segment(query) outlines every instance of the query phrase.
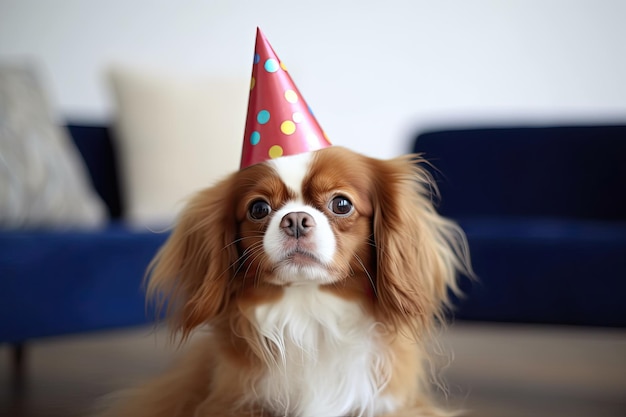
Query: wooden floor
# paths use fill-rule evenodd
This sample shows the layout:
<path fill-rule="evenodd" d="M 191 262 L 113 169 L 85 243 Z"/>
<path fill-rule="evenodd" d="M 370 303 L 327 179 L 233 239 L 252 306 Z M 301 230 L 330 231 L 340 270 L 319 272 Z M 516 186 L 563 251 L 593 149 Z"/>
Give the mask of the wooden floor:
<path fill-rule="evenodd" d="M 448 389 L 447 401 L 450 405 L 467 409 L 470 417 L 584 417 L 626 417 L 626 330 L 620 330 L 456 324 L 443 337 L 444 345 L 454 352 L 454 357 L 445 372 Z M 16 417 L 72 417 L 84 415 L 97 399 L 108 393 L 130 385 L 165 368 L 174 353 L 167 346 L 165 333 L 142 328 L 129 330 L 49 339 L 32 343 L 28 349 L 27 378 L 20 392 L 15 391 L 10 382 L 10 353 L 8 347 L 0 346 L 0 415 Z"/>

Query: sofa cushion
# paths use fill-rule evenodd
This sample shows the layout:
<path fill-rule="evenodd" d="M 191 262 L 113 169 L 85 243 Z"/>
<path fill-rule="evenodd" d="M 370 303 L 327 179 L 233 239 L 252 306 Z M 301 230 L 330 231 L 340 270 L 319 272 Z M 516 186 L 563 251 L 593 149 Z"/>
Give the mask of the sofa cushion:
<path fill-rule="evenodd" d="M 84 163 L 65 130 L 55 124 L 53 112 L 35 71 L 30 65 L 17 63 L 0 65 L 0 227 L 11 228 L 43 228 L 96 227 L 102 225 L 106 219 L 106 208 L 92 188 Z"/>
<path fill-rule="evenodd" d="M 463 280 L 462 287 L 466 295 L 457 301 L 456 317 L 462 319 L 507 322 L 543 323 L 606 326 L 626 326 L 626 279 L 626 222 L 619 223 L 554 219 L 520 218 L 513 220 L 506 218 L 479 219 L 465 218 L 460 223 L 467 234 L 474 266 L 478 281 Z"/>
<path fill-rule="evenodd" d="M 217 78 L 184 77 L 142 70 L 117 67 L 109 73 L 116 106 L 116 135 L 126 219 L 134 224 L 160 225 L 171 223 L 189 196 L 237 169 L 239 164 L 249 82 L 226 77 Z"/>
<path fill-rule="evenodd" d="M 141 324 L 146 323 L 150 318 L 146 313 L 142 281 L 148 264 L 168 236 L 163 233 L 141 232 L 131 231 L 122 224 L 113 223 L 99 231 L 40 232 L 36 231 L 3 231 L 0 235 L 0 292 L 2 298 L 0 305 L 0 342 L 16 342 L 31 338 Z"/>

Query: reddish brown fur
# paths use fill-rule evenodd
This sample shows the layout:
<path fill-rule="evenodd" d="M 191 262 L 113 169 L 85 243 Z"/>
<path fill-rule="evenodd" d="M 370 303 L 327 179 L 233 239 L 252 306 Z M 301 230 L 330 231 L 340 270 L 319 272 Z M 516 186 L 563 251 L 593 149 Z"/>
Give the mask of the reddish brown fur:
<path fill-rule="evenodd" d="M 267 222 L 251 222 L 246 215 L 248 205 L 260 196 L 269 196 L 273 207 L 278 207 L 293 196 L 267 164 L 259 164 L 233 174 L 216 185 L 199 193 L 187 206 L 171 236 L 152 263 L 149 295 L 168 305 L 174 331 L 186 339 L 197 326 L 211 324 L 210 336 L 202 340 L 173 371 L 139 391 L 110 415 L 120 417 L 233 416 L 235 406 L 267 365 L 267 352 L 259 343 L 249 319 L 255 306 L 281 297 L 283 289 L 268 282 L 272 267 L 260 247 Z M 455 277 L 458 270 L 468 272 L 469 264 L 464 236 L 457 226 L 438 215 L 432 205 L 429 178 L 416 157 L 403 157 L 387 161 L 371 159 L 337 146 L 316 152 L 303 189 L 306 203 L 326 212 L 329 195 L 339 190 L 353 200 L 357 213 L 345 218 L 328 216 L 337 239 L 337 251 L 331 273 L 336 280 L 324 289 L 360 304 L 387 330 L 386 341 L 392 363 L 392 376 L 385 390 L 403 400 L 406 409 L 396 415 L 441 415 L 429 397 L 423 361 L 427 358 L 425 345 L 447 302 L 447 288 L 456 290 Z M 240 410 L 240 416 L 266 416 L 258 406 Z"/>

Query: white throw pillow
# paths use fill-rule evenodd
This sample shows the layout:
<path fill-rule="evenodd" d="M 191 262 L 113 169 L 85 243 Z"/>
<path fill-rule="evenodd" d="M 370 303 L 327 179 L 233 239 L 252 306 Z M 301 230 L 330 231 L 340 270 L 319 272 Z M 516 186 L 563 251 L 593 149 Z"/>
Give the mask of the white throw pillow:
<path fill-rule="evenodd" d="M 187 78 L 142 70 L 117 67 L 109 71 L 116 105 L 116 128 L 126 220 L 139 225 L 165 225 L 172 222 L 188 198 L 201 189 L 211 185 L 226 175 L 237 170 L 239 166 L 247 105 L 249 84 L 246 80 L 206 78 Z"/>
<path fill-rule="evenodd" d="M 91 181 L 82 157 L 66 131 L 55 123 L 53 112 L 35 71 L 30 64 L 0 64 L 0 228 L 90 228 L 102 225 L 107 217 L 105 205 L 92 188 Z"/>

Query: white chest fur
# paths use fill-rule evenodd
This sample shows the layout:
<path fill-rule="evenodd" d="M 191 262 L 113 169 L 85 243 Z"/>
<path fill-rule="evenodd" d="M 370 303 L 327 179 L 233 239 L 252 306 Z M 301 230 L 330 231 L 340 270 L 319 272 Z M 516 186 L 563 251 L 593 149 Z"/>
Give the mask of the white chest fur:
<path fill-rule="evenodd" d="M 267 407 L 277 414 L 293 417 L 348 416 L 371 416 L 378 413 L 393 411 L 395 402 L 387 396 L 382 399 L 380 393 L 388 377 L 387 365 L 389 361 L 384 355 L 379 343 L 378 330 L 373 320 L 364 314 L 358 304 L 345 300 L 323 291 L 314 285 L 289 286 L 280 301 L 259 306 L 255 312 L 256 325 L 274 359 L 268 366 L 266 374 L 257 384 L 254 395 Z"/>

